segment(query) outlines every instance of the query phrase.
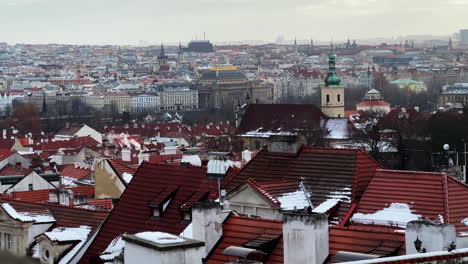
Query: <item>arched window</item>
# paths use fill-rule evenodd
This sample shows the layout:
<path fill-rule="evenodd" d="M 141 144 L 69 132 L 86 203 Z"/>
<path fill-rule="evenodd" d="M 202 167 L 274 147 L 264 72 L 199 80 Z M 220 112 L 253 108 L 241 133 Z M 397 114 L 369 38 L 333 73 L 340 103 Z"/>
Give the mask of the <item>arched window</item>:
<path fill-rule="evenodd" d="M 340 102 L 340 98 L 341 100 L 340 95 L 341 94 L 338 94 L 337 97 L 337 101 Z"/>
<path fill-rule="evenodd" d="M 330 95 L 327 94 L 326 97 L 326 103 L 329 103 L 330 101 Z"/>

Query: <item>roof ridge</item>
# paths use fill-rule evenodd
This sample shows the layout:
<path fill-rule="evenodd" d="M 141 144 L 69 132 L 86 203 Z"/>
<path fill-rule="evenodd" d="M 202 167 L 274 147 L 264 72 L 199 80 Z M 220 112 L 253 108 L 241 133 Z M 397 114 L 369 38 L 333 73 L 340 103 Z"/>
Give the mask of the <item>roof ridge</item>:
<path fill-rule="evenodd" d="M 108 213 L 107 211 L 103 210 L 96 210 L 84 208 L 68 206 L 64 205 L 56 204 L 45 202 L 31 202 L 27 201 L 19 200 L 4 198 L 0 198 L 0 201 L 11 201 L 16 203 L 20 203 L 33 205 L 50 206 L 54 207 L 61 208 L 76 210 L 82 210 L 90 212 L 104 213 Z"/>
<path fill-rule="evenodd" d="M 389 172 L 402 173 L 419 174 L 424 174 L 439 175 L 441 176 L 445 174 L 446 173 L 438 172 L 428 172 L 420 171 L 402 170 L 394 170 L 382 168 L 378 169 L 376 169 L 376 171 L 381 172 Z"/>
<path fill-rule="evenodd" d="M 246 180 L 247 183 L 256 190 L 262 195 L 274 204 L 276 205 L 280 205 L 282 203 L 278 200 L 277 200 L 275 196 L 271 194 L 260 186 L 256 181 L 250 178 Z"/>

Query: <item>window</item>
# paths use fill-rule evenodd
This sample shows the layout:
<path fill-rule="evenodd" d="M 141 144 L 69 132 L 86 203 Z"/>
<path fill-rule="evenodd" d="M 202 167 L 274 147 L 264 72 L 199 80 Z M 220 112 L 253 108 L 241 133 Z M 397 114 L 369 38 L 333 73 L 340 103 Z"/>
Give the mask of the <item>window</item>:
<path fill-rule="evenodd" d="M 189 221 L 191 220 L 191 213 L 189 212 L 184 212 L 183 217 L 184 220 Z"/>
<path fill-rule="evenodd" d="M 11 249 L 12 247 L 12 235 L 8 233 L 4 233 L 4 241 L 5 249 Z"/>
<path fill-rule="evenodd" d="M 340 102 L 340 98 L 341 100 L 340 95 L 341 94 L 338 94 L 337 97 L 337 101 Z"/>
<path fill-rule="evenodd" d="M 330 101 L 330 95 L 327 94 L 326 97 L 326 103 L 329 103 Z"/>
<path fill-rule="evenodd" d="M 33 190 L 33 184 L 29 184 L 28 186 L 28 190 L 31 191 Z"/>
<path fill-rule="evenodd" d="M 43 254 L 43 259 L 47 261 L 47 259 L 48 261 L 50 257 L 50 253 L 48 249 L 44 249 Z"/>

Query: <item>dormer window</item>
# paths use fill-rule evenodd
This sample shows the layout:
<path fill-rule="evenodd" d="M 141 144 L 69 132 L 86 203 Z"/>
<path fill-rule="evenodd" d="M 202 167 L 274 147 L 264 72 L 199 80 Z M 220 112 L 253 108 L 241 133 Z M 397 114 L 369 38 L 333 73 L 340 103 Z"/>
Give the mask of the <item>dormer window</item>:
<path fill-rule="evenodd" d="M 189 211 L 185 211 L 183 214 L 183 220 L 187 221 L 191 221 L 191 212 Z"/>
<path fill-rule="evenodd" d="M 160 193 L 150 202 L 148 206 L 151 208 L 152 212 L 151 219 L 153 220 L 157 220 L 164 215 L 165 212 L 168 208 L 177 191 L 177 187 L 168 187 L 168 188 Z"/>
<path fill-rule="evenodd" d="M 159 218 L 161 214 L 160 209 L 158 206 L 157 208 L 153 208 L 153 215 L 154 217 L 158 217 Z"/>

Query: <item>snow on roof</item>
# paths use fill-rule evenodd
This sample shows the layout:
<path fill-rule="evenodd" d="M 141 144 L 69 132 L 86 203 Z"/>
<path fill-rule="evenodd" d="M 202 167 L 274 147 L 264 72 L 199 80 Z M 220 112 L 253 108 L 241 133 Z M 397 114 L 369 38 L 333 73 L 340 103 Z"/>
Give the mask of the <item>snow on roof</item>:
<path fill-rule="evenodd" d="M 349 139 L 351 136 L 351 132 L 349 120 L 348 118 L 331 118 L 329 119 L 321 121 L 326 123 L 323 125 L 325 126 L 325 130 L 329 132 L 324 136 L 324 137 L 328 139 Z"/>
<path fill-rule="evenodd" d="M 132 181 L 133 175 L 127 172 L 124 172 L 122 175 L 122 177 L 126 183 L 130 183 L 131 179 Z"/>
<path fill-rule="evenodd" d="M 391 203 L 389 207 L 383 209 L 371 214 L 359 213 L 355 213 L 351 219 L 352 222 L 367 224 L 388 225 L 393 226 L 406 227 L 407 223 L 414 220 L 418 220 L 422 215 L 413 214 L 410 205 L 403 203 Z"/>
<path fill-rule="evenodd" d="M 44 235 L 46 235 L 49 239 L 53 241 L 64 242 L 69 241 L 86 240 L 87 237 L 91 229 L 89 226 L 81 226 L 79 227 L 72 228 L 68 227 L 60 227 L 56 228 L 49 232 L 45 232 Z"/>
<path fill-rule="evenodd" d="M 125 246 L 125 242 L 122 238 L 122 234 L 111 241 L 111 242 L 108 246 L 99 257 L 103 260 L 108 261 L 112 260 L 120 255 L 123 251 Z"/>
<path fill-rule="evenodd" d="M 308 194 L 302 190 L 298 190 L 294 192 L 284 193 L 280 196 L 276 197 L 276 199 L 280 202 L 280 206 L 282 210 L 289 210 L 302 209 L 310 206 L 309 199 L 308 201 L 309 194 Z"/>
<path fill-rule="evenodd" d="M 192 165 L 197 166 L 201 166 L 202 164 L 200 157 L 197 155 L 183 155 L 181 162 L 186 162 L 191 164 Z"/>
<path fill-rule="evenodd" d="M 468 226 L 468 218 L 466 218 L 462 220 L 461 223 L 466 224 L 464 225 Z M 443 218 L 442 217 L 442 219 L 443 219 Z"/>
<path fill-rule="evenodd" d="M 154 243 L 161 244 L 168 244 L 181 243 L 186 241 L 182 238 L 168 233 L 160 232 L 142 232 L 140 233 L 136 233 L 135 236 L 141 239 L 149 241 Z"/>
<path fill-rule="evenodd" d="M 44 235 L 48 237 L 51 241 L 66 242 L 79 241 L 79 243 L 74 246 L 69 252 L 60 259 L 59 264 L 64 264 L 69 263 L 72 258 L 74 257 L 84 244 L 86 241 L 90 232 L 91 232 L 91 227 L 87 226 L 81 226 L 77 228 L 72 228 L 66 227 L 68 228 L 60 227 L 56 228 L 49 232 L 45 232 Z"/>
<path fill-rule="evenodd" d="M 15 210 L 10 204 L 6 203 L 3 203 L 0 205 L 9 216 L 16 220 L 18 220 L 22 222 L 34 222 L 34 220 L 33 218 L 28 216 L 22 215 Z"/>
<path fill-rule="evenodd" d="M 6 203 L 2 203 L 0 206 L 4 209 L 9 216 L 16 220 L 23 222 L 45 223 L 55 222 L 56 221 L 54 217 L 50 214 L 48 214 L 45 212 L 36 213 L 30 212 L 17 212 L 10 204 Z"/>
<path fill-rule="evenodd" d="M 193 239 L 193 226 L 191 222 L 180 234 L 179 236 L 187 238 Z"/>
<path fill-rule="evenodd" d="M 239 136 L 244 137 L 260 137 L 267 138 L 273 135 L 296 135 L 295 133 L 287 132 L 283 132 L 280 130 L 279 130 L 276 132 L 269 131 L 263 132 L 259 132 L 263 129 L 261 128 L 258 129 L 253 131 L 251 131 L 247 132 Z"/>
<path fill-rule="evenodd" d="M 318 206 L 313 209 L 312 212 L 317 213 L 326 213 L 335 206 L 342 200 L 339 199 L 329 199 L 322 203 Z"/>

